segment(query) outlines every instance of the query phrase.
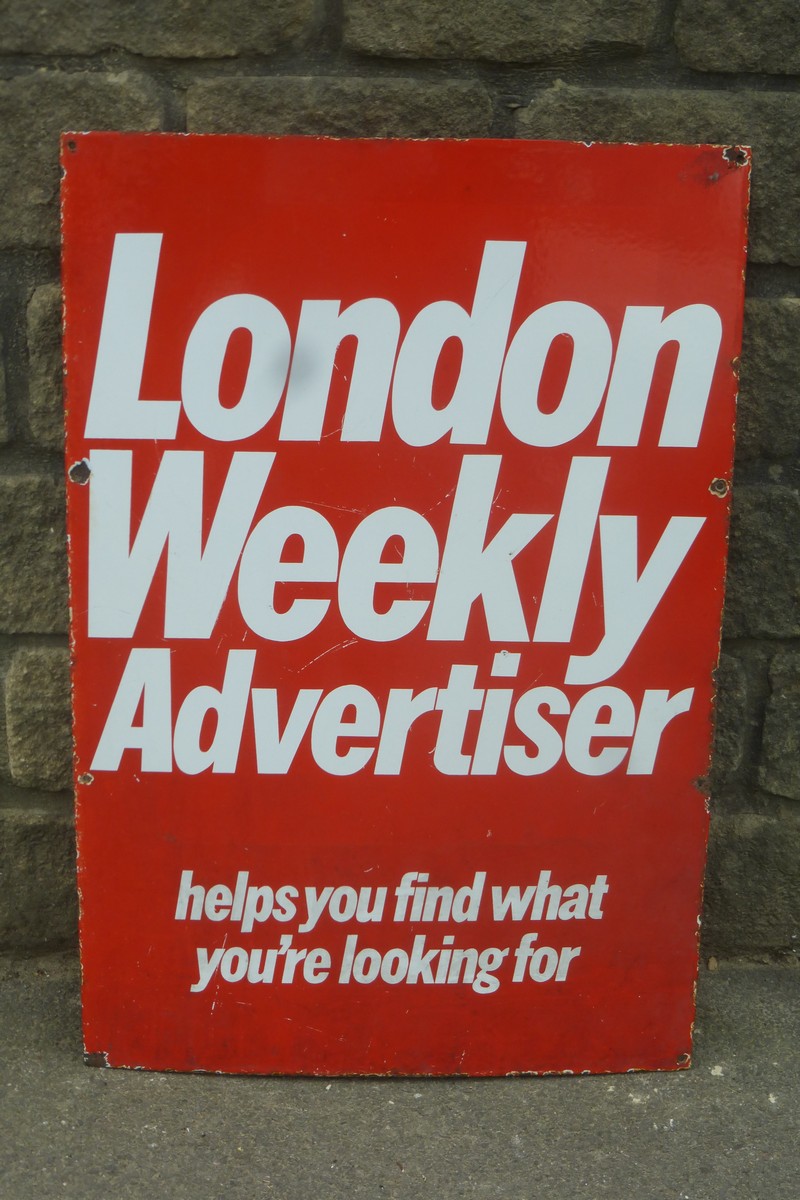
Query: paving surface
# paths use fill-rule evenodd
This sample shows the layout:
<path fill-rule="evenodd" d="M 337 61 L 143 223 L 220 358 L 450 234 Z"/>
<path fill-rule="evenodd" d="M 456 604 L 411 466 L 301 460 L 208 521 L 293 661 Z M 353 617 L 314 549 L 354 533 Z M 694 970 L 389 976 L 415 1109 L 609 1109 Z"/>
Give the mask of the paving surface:
<path fill-rule="evenodd" d="M 71 956 L 0 960 L 0 1197 L 15 1200 L 30 1198 L 206 1200 L 273 1197 L 283 1200 L 418 1198 L 496 1200 L 602 1200 L 799 1200 L 800 969 L 724 965 L 700 976 L 694 1067 L 688 1072 L 597 1077 L 468 1081 L 286 1080 L 144 1073 L 89 1068 L 82 1063 L 77 965 Z"/>

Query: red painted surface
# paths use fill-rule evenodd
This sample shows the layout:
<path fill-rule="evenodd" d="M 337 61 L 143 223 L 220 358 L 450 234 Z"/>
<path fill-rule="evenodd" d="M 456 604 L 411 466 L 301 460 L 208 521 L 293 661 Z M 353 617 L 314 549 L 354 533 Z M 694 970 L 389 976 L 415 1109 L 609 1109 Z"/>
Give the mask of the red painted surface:
<path fill-rule="evenodd" d="M 66 137 L 63 156 L 67 464 L 90 460 L 89 484 L 68 483 L 85 1048 L 115 1065 L 230 1072 L 476 1074 L 676 1068 L 689 1062 L 707 812 L 699 781 L 707 773 L 730 501 L 716 480 L 730 480 L 749 170 L 712 147 L 648 147 L 496 142 L 380 142 L 91 134 Z M 338 309 L 305 302 L 372 300 L 369 331 L 340 345 L 327 387 L 325 331 Z M 680 332 L 639 380 L 659 320 L 689 306 Z M 498 918 L 496 898 L 534 886 L 523 914 Z M 452 888 L 453 911 L 424 910 L 423 886 Z M 661 733 L 647 713 L 684 692 Z M 382 919 L 358 920 L 353 903 L 373 905 L 386 888 Z M 329 901 L 312 929 L 306 888 Z M 421 710 L 400 748 L 409 695 Z M 204 716 L 228 672 L 221 714 Z M 272 983 L 242 979 L 275 961 Z M 202 891 L 179 898 L 181 879 Z"/>

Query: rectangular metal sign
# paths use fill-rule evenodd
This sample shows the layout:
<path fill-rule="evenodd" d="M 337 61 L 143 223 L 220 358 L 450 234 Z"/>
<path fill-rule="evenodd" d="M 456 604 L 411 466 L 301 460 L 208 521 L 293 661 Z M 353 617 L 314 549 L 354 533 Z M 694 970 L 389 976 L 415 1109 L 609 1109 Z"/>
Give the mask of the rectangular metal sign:
<path fill-rule="evenodd" d="M 707 815 L 705 788 L 722 602 L 743 285 L 749 157 L 741 148 L 504 142 L 364 141 L 75 133 L 62 142 L 68 493 L 84 1027 L 86 1052 L 113 1066 L 262 1073 L 499 1074 L 678 1068 L 689 1063 Z"/>

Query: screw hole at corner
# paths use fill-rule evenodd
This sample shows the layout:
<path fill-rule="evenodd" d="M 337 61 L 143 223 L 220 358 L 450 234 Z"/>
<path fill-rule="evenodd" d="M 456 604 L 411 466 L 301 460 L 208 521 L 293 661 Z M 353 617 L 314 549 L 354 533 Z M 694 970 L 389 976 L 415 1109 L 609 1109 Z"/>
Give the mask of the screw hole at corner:
<path fill-rule="evenodd" d="M 720 478 L 714 478 L 709 487 L 709 492 L 713 495 L 722 498 L 728 494 L 729 486 L 727 480 Z"/>
<path fill-rule="evenodd" d="M 84 486 L 89 480 L 91 472 L 89 462 L 85 459 L 73 464 L 69 469 L 68 473 L 69 479 L 73 482 Z"/>
<path fill-rule="evenodd" d="M 737 167 L 744 166 L 748 160 L 747 150 L 739 146 L 729 146 L 723 152 L 723 158 L 728 162 L 730 166 Z"/>
<path fill-rule="evenodd" d="M 66 143 L 67 150 L 71 153 L 75 153 L 77 150 L 77 144 L 75 140 L 69 139 Z"/>

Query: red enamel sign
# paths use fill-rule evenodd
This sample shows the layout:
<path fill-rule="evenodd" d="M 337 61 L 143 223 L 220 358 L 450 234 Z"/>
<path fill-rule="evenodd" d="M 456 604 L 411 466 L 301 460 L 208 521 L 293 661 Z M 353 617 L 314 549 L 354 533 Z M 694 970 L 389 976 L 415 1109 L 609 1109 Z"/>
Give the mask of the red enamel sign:
<path fill-rule="evenodd" d="M 88 134 L 65 138 L 63 201 L 68 490 L 85 1049 L 113 1066 L 265 1073 L 495 1074 L 677 1068 L 689 1061 L 707 815 L 705 795 L 726 549 L 749 166 L 742 150 L 511 142 L 386 142 Z"/>

